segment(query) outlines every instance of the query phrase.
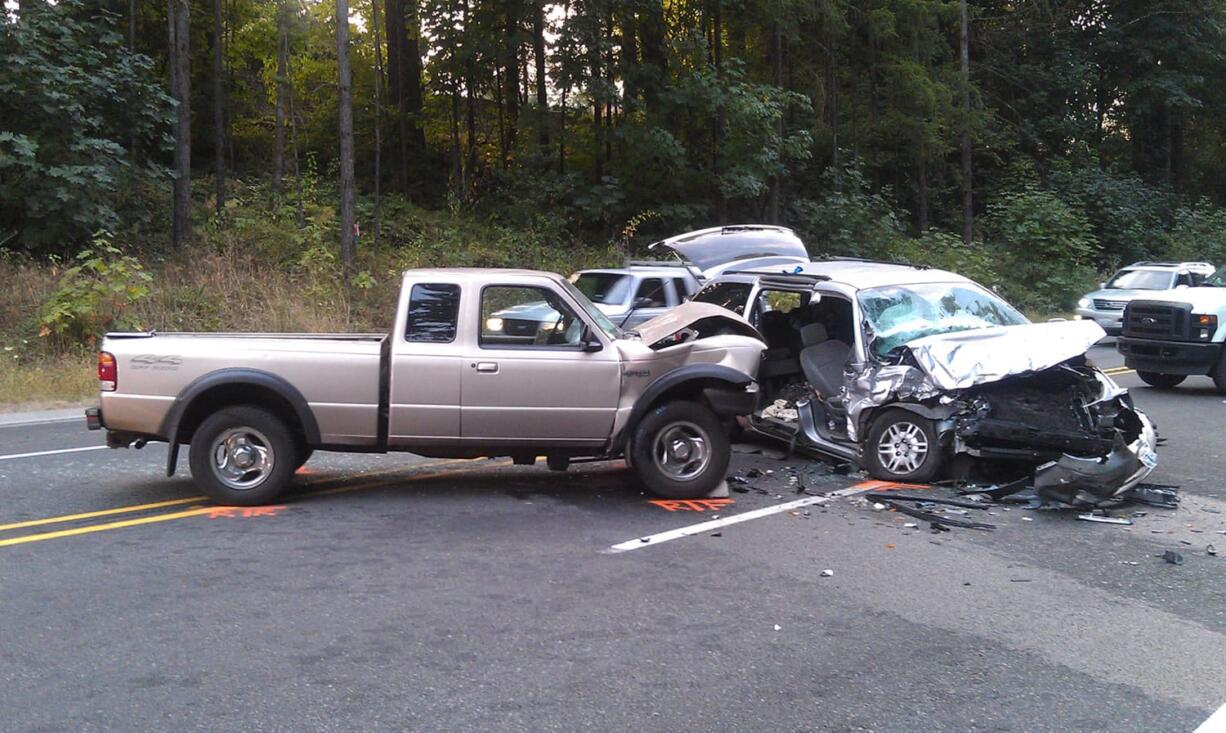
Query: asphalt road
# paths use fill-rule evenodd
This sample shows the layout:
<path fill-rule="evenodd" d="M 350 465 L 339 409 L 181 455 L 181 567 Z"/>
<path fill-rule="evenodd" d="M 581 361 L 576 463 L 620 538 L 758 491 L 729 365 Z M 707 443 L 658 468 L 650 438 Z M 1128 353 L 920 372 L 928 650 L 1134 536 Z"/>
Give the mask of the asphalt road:
<path fill-rule="evenodd" d="M 1121 376 L 1167 439 L 1154 481 L 1181 485 L 1183 504 L 1174 512 L 1151 509 L 1130 528 L 1079 522 L 1073 512 L 996 511 L 997 532 L 909 530 L 910 519 L 844 497 L 666 541 L 635 542 L 657 533 L 807 498 L 787 481 L 792 464 L 809 490 L 833 491 L 864 480 L 760 456 L 736 456 L 734 470 L 772 470 L 730 504 L 700 512 L 653 505 L 618 464 L 597 464 L 563 475 L 491 461 L 444 462 L 407 457 L 317 454 L 298 477 L 299 489 L 278 508 L 246 513 L 207 506 L 186 476 L 163 477 L 164 446 L 137 451 L 94 450 L 10 458 L 6 456 L 100 445 L 102 437 L 75 422 L 0 427 L 0 730 L 476 731 L 677 730 L 855 731 L 1192 731 L 1226 702 L 1226 535 L 1226 405 L 1206 378 L 1163 393 Z M 1184 554 L 1180 567 L 1157 558 L 1168 548 Z M 1097 349 L 1100 364 L 1119 364 L 1111 349 Z"/>

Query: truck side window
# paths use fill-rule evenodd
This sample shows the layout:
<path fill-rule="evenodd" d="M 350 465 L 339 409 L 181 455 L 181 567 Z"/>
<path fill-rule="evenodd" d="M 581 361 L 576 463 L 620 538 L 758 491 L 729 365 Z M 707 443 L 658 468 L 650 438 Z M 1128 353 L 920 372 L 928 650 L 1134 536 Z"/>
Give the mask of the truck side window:
<path fill-rule="evenodd" d="M 690 283 L 690 281 L 684 278 L 673 278 L 673 281 L 676 291 L 679 300 L 684 300 L 685 298 L 694 294 L 694 290 Z"/>
<path fill-rule="evenodd" d="M 651 278 L 642 281 L 636 293 L 635 298 L 636 301 L 641 298 L 647 298 L 651 302 L 644 307 L 667 307 L 667 302 L 664 287 L 663 279 Z"/>
<path fill-rule="evenodd" d="M 405 340 L 412 342 L 423 342 L 446 343 L 453 342 L 456 336 L 459 303 L 461 290 L 459 285 L 441 283 L 423 283 L 412 286 L 406 319 Z"/>
<path fill-rule="evenodd" d="M 488 286 L 482 290 L 481 306 L 480 345 L 485 346 L 551 347 L 564 346 L 577 346 L 581 343 L 583 323 L 557 293 L 545 288 L 526 286 Z"/>

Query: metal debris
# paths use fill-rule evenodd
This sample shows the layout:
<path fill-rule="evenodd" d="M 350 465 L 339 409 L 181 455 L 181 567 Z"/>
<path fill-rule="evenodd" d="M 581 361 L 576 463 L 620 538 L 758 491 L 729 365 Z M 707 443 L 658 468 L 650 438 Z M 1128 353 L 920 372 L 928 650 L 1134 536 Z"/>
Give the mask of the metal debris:
<path fill-rule="evenodd" d="M 834 573 L 833 569 L 823 569 L 820 574 L 821 577 L 833 577 Z"/>
<path fill-rule="evenodd" d="M 1120 525 L 1132 525 L 1135 523 L 1130 519 L 1102 515 L 1088 514 L 1079 514 L 1076 519 L 1090 522 Z"/>
<path fill-rule="evenodd" d="M 1166 550 L 1161 557 L 1168 563 L 1175 565 L 1182 565 L 1184 561 L 1182 554 L 1174 550 Z"/>

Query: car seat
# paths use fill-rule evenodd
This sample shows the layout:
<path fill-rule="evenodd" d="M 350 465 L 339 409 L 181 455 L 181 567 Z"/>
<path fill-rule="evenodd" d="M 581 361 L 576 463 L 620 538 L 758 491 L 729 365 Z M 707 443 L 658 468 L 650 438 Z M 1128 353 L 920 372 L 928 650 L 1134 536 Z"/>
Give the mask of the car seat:
<path fill-rule="evenodd" d="M 801 338 L 804 346 L 800 352 L 799 358 L 805 377 L 821 396 L 829 398 L 838 394 L 842 390 L 844 369 L 851 352 L 851 347 L 841 341 L 829 338 L 826 327 L 819 323 L 811 323 L 801 328 Z"/>

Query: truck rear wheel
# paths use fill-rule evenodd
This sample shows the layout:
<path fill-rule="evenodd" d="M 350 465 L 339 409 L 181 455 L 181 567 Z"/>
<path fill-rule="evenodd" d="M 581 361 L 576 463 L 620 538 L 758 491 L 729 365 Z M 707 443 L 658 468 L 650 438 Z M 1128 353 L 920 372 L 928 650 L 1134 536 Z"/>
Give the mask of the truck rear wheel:
<path fill-rule="evenodd" d="M 631 465 L 652 492 L 665 498 L 675 499 L 704 497 L 710 494 L 724 479 L 730 458 L 729 440 L 724 426 L 715 414 L 704 405 L 691 401 L 681 400 L 662 404 L 653 408 L 636 426 L 631 444 Z"/>
<path fill-rule="evenodd" d="M 264 409 L 248 406 L 237 406 L 223 409 L 211 415 L 200 424 L 191 438 L 189 461 L 194 481 L 211 499 L 219 504 L 248 506 L 270 503 L 282 493 L 302 456 L 291 432 L 279 418 Z"/>
<path fill-rule="evenodd" d="M 1141 380 L 1147 384 L 1157 388 L 1168 389 L 1176 387 L 1186 379 L 1186 375 L 1157 373 L 1158 372 L 1138 371 L 1137 373 Z"/>

